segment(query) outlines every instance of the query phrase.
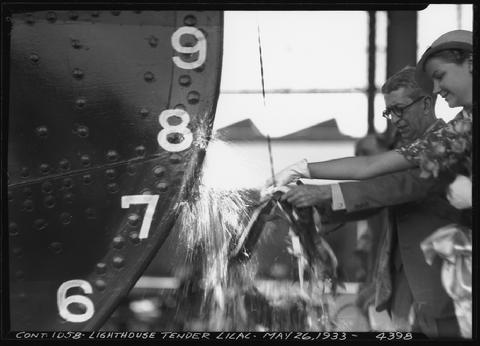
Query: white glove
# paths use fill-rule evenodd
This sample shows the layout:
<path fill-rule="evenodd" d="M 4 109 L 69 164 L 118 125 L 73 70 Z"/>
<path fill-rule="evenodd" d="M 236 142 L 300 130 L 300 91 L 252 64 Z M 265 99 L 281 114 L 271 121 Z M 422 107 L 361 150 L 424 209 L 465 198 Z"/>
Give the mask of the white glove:
<path fill-rule="evenodd" d="M 451 205 L 458 209 L 464 209 L 472 207 L 472 184 L 471 179 L 465 176 L 461 175 L 457 175 L 456 179 L 451 183 L 448 189 L 447 194 L 447 198 Z"/>
<path fill-rule="evenodd" d="M 289 166 L 281 171 L 275 175 L 275 186 L 283 186 L 288 184 L 300 178 L 310 178 L 311 176 L 308 167 L 308 163 L 306 159 L 302 159 L 302 160 L 296 163 Z M 273 184 L 272 178 L 270 178 L 265 182 L 265 187 L 267 188 Z"/>

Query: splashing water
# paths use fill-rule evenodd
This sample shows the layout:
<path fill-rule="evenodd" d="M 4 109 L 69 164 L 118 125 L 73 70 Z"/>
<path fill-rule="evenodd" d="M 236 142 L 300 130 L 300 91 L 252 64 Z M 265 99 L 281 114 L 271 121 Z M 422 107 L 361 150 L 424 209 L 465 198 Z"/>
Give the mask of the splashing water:
<path fill-rule="evenodd" d="M 248 223 L 252 211 L 258 201 L 258 191 L 238 188 L 238 182 L 232 180 L 230 188 L 223 178 L 233 176 L 232 171 L 241 171 L 240 166 L 249 160 L 243 161 L 226 142 L 211 138 L 201 174 L 196 177 L 194 198 L 190 196 L 183 202 L 179 217 L 180 233 L 180 241 L 188 247 L 186 261 L 198 267 L 200 286 L 203 293 L 200 315 L 205 322 L 204 328 L 211 331 L 274 330 L 325 330 L 327 323 L 325 319 L 326 310 L 323 301 L 323 293 L 317 301 L 321 301 L 320 309 L 312 303 L 313 289 L 309 289 L 307 295 L 304 286 L 299 290 L 288 290 L 278 295 L 281 290 L 264 287 L 261 294 L 254 283 L 257 267 L 255 256 L 246 262 L 229 264 L 229 254 L 238 241 Z M 207 143 L 201 135 L 196 137 L 201 139 L 195 143 L 199 149 L 205 149 Z"/>

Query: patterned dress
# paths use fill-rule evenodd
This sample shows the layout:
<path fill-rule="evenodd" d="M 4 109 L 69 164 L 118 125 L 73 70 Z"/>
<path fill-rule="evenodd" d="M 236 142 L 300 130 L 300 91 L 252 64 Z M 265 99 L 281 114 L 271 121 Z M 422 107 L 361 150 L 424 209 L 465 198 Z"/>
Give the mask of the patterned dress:
<path fill-rule="evenodd" d="M 442 127 L 439 123 L 437 128 L 432 131 L 428 131 L 424 136 L 395 150 L 404 156 L 407 160 L 420 167 L 422 172 L 422 177 L 427 178 L 431 176 L 437 177 L 440 172 L 460 173 L 471 177 L 472 151 L 472 121 L 468 113 L 463 112 L 458 114 L 455 118 Z"/>

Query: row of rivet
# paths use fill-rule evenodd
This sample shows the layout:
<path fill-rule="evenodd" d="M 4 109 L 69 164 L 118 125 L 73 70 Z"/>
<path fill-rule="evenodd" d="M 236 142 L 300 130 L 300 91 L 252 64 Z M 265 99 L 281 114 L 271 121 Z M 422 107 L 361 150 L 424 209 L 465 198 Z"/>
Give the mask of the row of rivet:
<path fill-rule="evenodd" d="M 51 23 L 55 23 L 57 20 L 57 15 L 54 11 L 51 11 L 47 12 L 46 17 L 47 21 Z M 25 22 L 29 24 L 34 24 L 35 21 L 32 14 L 28 12 L 25 16 Z M 68 14 L 68 18 L 72 20 L 76 20 L 80 17 L 78 13 L 74 11 L 70 11 Z M 89 14 L 93 17 L 97 19 L 100 15 L 100 11 L 94 11 Z M 119 16 L 122 12 L 118 10 L 114 10 L 109 12 L 114 16 Z M 141 11 L 132 11 L 135 13 L 141 13 Z"/>
<path fill-rule="evenodd" d="M 80 161 L 83 168 L 87 168 L 91 167 L 91 159 L 88 154 L 84 154 L 80 156 Z M 117 162 L 119 158 L 119 154 L 114 150 L 109 150 L 106 155 L 107 161 L 112 162 Z M 66 159 L 61 159 L 59 163 L 60 170 L 63 172 L 69 171 L 71 168 L 70 162 Z M 46 175 L 51 173 L 51 169 L 50 165 L 46 163 L 42 163 L 39 167 L 39 170 L 42 175 Z M 169 158 L 170 163 L 177 164 L 181 162 L 182 158 L 179 154 L 172 154 Z M 20 171 L 20 177 L 24 179 L 30 177 L 30 169 L 27 167 L 22 167 Z M 145 156 L 145 147 L 141 145 L 136 147 L 135 149 L 137 156 Z M 127 165 L 127 173 L 130 175 L 136 175 L 136 168 L 132 165 Z M 89 177 L 85 178 L 86 184 L 89 184 Z M 158 172 L 154 174 L 158 176 Z"/>

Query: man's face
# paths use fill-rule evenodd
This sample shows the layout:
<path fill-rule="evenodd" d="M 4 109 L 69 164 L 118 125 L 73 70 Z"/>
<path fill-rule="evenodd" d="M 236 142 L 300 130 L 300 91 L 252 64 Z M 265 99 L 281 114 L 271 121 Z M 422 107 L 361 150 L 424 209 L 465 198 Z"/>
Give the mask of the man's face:
<path fill-rule="evenodd" d="M 407 106 L 409 106 L 403 110 L 402 116 L 398 116 L 392 112 L 391 122 L 399 131 L 403 139 L 408 140 L 412 140 L 421 136 L 429 126 L 426 122 L 423 99 L 413 104 L 411 103 L 416 100 L 409 94 L 410 90 L 402 87 L 384 95 L 385 103 L 387 108 L 393 108 L 402 109 Z"/>

